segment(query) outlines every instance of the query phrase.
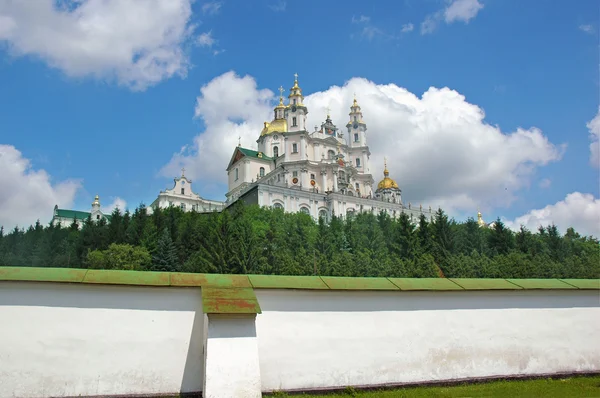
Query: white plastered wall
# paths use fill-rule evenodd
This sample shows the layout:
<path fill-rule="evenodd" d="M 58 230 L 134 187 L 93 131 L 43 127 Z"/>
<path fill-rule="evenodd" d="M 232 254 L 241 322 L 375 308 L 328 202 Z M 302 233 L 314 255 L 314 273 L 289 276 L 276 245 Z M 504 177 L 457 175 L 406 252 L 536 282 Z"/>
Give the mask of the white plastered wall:
<path fill-rule="evenodd" d="M 598 291 L 385 292 L 360 292 L 256 290 L 263 313 L 258 315 L 256 323 L 262 384 L 263 391 L 403 383 L 508 375 L 527 375 L 564 372 L 600 371 L 600 312 Z"/>
<path fill-rule="evenodd" d="M 0 396 L 30 397 L 176 393 L 201 391 L 203 380 L 203 322 L 201 290 L 196 288 L 141 287 L 54 283 L 24 283 L 0 282 Z"/>

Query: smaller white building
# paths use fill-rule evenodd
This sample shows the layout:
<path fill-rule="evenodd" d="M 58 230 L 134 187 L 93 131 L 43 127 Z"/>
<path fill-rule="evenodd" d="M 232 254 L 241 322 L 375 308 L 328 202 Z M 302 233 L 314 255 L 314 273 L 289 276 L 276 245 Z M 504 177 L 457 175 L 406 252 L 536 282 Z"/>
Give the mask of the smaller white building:
<path fill-rule="evenodd" d="M 104 218 L 108 222 L 110 222 L 111 216 L 110 214 L 104 214 L 101 209 L 101 205 L 99 199 L 99 195 L 96 195 L 90 212 L 81 211 L 64 209 L 59 209 L 57 204 L 54 208 L 53 217 L 51 221 L 51 225 L 59 225 L 64 228 L 70 227 L 75 221 L 80 229 L 86 220 L 91 216 L 91 220 L 97 222 Z"/>
<path fill-rule="evenodd" d="M 174 179 L 174 187 L 160 192 L 158 196 L 149 207 L 151 211 L 157 208 L 166 208 L 171 206 L 178 207 L 185 211 L 207 212 L 222 211 L 225 206 L 224 202 L 213 200 L 208 200 L 193 192 L 192 187 L 192 181 L 183 175 L 185 170 L 183 168 L 181 177 Z"/>

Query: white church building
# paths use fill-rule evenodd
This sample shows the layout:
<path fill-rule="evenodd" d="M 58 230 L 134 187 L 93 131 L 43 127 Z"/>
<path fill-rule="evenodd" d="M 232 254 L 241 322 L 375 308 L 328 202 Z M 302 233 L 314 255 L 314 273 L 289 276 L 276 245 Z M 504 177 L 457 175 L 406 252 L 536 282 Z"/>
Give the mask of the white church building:
<path fill-rule="evenodd" d="M 157 208 L 166 208 L 171 206 L 178 207 L 184 211 L 209 212 L 218 211 L 222 211 L 225 206 L 225 202 L 204 199 L 198 194 L 193 191 L 192 186 L 192 181 L 184 175 L 185 169 L 182 169 L 182 173 L 180 177 L 174 179 L 174 184 L 173 188 L 160 191 L 159 195 L 151 204 L 148 209 L 150 213 Z"/>
<path fill-rule="evenodd" d="M 344 129 L 338 128 L 327 113 L 325 121 L 312 132 L 307 131 L 306 121 L 308 109 L 304 103 L 304 97 L 296 75 L 285 105 L 281 87 L 279 103 L 274 109 L 273 120 L 265 123 L 257 140 L 258 150 L 244 148 L 239 145 L 234 150 L 227 167 L 228 179 L 227 207 L 240 199 L 246 203 L 283 209 L 287 212 L 303 212 L 317 219 L 321 217 L 327 219 L 334 214 L 342 217 L 355 212 L 386 212 L 396 218 L 404 211 L 415 220 L 423 213 L 430 220 L 433 216 L 432 209 L 413 208 L 411 204 L 405 205 L 402 200 L 402 192 L 398 185 L 389 175 L 386 163 L 383 178 L 373 191 L 374 178 L 370 172 L 369 162 L 371 153 L 367 143 L 367 125 L 356 97 L 350 107 L 349 118 Z"/>

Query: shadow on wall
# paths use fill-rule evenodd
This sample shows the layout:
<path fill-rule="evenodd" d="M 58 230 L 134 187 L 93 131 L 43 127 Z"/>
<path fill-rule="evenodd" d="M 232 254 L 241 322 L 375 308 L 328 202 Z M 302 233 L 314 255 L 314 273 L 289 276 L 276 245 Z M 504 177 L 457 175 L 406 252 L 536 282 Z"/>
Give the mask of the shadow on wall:
<path fill-rule="evenodd" d="M 183 392 L 198 393 L 202 390 L 203 372 L 204 318 L 200 288 L 183 288 L 52 283 L 0 282 L 0 312 L 13 320 L 13 327 L 1 328 L 0 335 L 4 341 L 12 342 L 15 350 L 21 344 L 43 347 L 54 347 L 53 352 L 45 348 L 29 352 L 27 360 L 40 361 L 51 361 L 61 364 L 53 368 L 60 380 L 68 381 L 81 365 L 77 359 L 73 360 L 78 352 L 86 352 L 91 346 L 108 356 L 104 360 L 121 362 L 112 370 L 124 372 L 156 371 L 158 380 L 162 375 L 172 381 L 152 380 L 146 384 L 169 385 L 172 390 L 158 392 L 171 393 Z M 160 375 L 160 357 L 167 352 L 173 365 L 171 374 Z M 85 380 L 85 376 L 80 380 L 71 380 L 72 384 Z M 61 349 L 69 341 L 68 349 Z M 37 385 L 33 379 L 29 387 Z M 121 392 L 107 391 L 108 395 Z M 93 373 L 95 369 L 89 369 L 88 373 Z M 180 388 L 177 381 L 180 377 Z"/>
<path fill-rule="evenodd" d="M 434 292 L 416 291 L 407 292 L 397 291 L 382 292 L 372 291 L 302 291 L 280 290 L 256 290 L 255 292 L 263 312 L 274 311 L 297 312 L 362 312 L 385 311 L 417 311 L 440 310 L 491 309 L 525 308 L 529 309 L 591 307 L 598 307 L 598 291 L 586 290 L 577 291 L 571 290 L 566 291 L 554 290 L 529 290 L 525 291 L 513 290 L 483 291 L 438 291 Z"/>

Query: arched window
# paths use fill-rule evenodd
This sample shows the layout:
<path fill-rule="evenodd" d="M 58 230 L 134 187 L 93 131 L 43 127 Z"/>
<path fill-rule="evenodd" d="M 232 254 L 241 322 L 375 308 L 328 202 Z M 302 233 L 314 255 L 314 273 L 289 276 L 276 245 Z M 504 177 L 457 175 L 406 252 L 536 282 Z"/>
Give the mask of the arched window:
<path fill-rule="evenodd" d="M 360 158 L 356 158 L 356 167 L 360 167 L 361 165 Z"/>
<path fill-rule="evenodd" d="M 260 177 L 264 177 L 265 173 L 265 169 L 264 167 L 260 167 L 259 171 L 259 175 Z"/>
<path fill-rule="evenodd" d="M 328 159 L 333 159 L 335 156 L 335 152 L 333 150 L 329 150 L 328 153 Z"/>
<path fill-rule="evenodd" d="M 237 181 L 239 177 L 239 171 L 237 167 L 235 170 L 235 180 Z"/>
<path fill-rule="evenodd" d="M 274 203 L 273 206 L 274 209 L 279 209 L 283 210 L 284 208 L 282 204 L 277 202 L 278 203 Z"/>
<path fill-rule="evenodd" d="M 276 159 L 279 156 L 278 147 L 279 146 L 274 146 L 273 149 L 273 155 Z"/>
<path fill-rule="evenodd" d="M 298 118 L 294 117 L 292 119 L 292 125 L 293 127 L 297 126 L 297 119 Z"/>
<path fill-rule="evenodd" d="M 319 212 L 319 218 L 322 218 L 324 221 L 328 221 L 328 213 L 325 209 L 321 209 Z"/>
<path fill-rule="evenodd" d="M 304 206 L 300 208 L 300 212 L 306 214 L 310 214 L 310 210 L 306 207 L 305 208 Z"/>

